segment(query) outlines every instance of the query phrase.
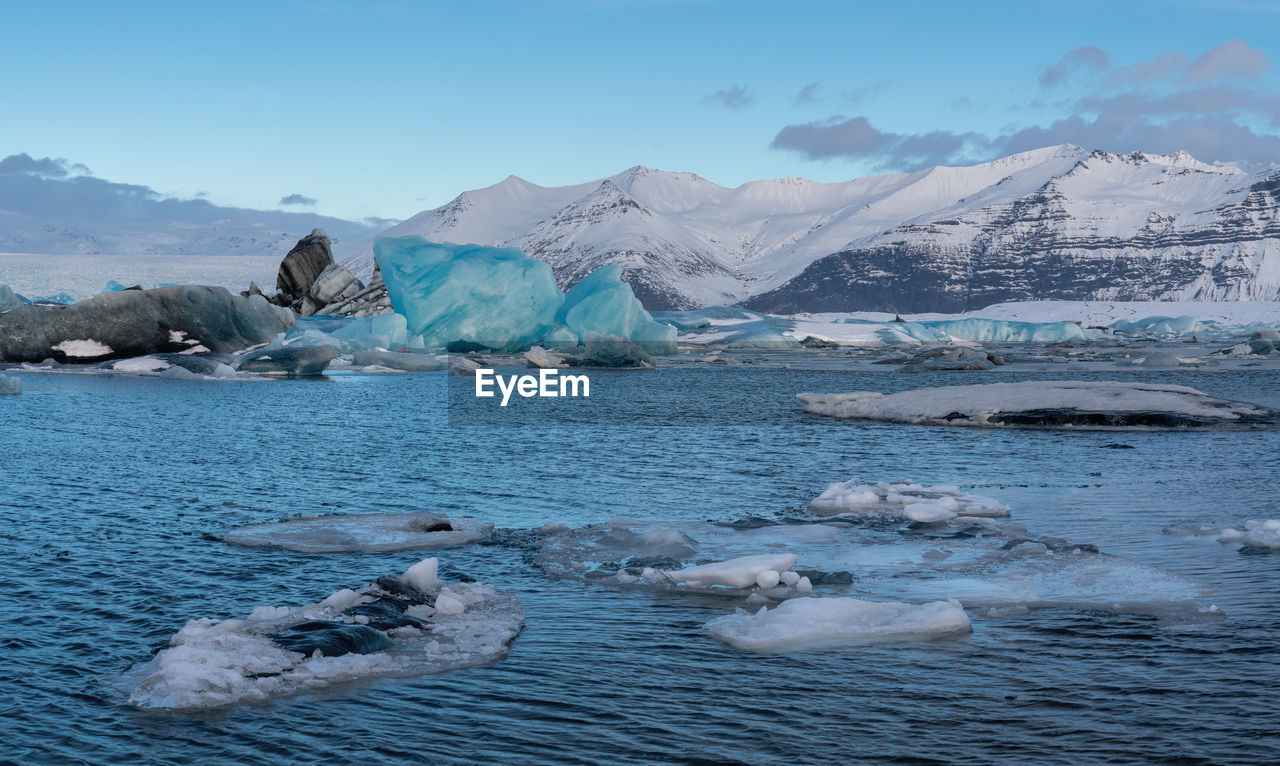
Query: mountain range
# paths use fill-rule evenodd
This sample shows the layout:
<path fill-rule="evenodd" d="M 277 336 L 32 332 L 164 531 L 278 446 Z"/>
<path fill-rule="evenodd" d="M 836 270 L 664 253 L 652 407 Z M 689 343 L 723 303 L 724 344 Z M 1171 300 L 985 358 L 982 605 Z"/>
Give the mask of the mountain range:
<path fill-rule="evenodd" d="M 1061 144 L 981 164 L 866 177 L 834 184 L 795 178 L 761 180 L 728 189 L 692 174 L 634 167 L 610 177 L 572 186 L 542 187 L 513 176 L 488 188 L 464 192 L 446 205 L 419 213 L 382 233 L 389 236 L 415 234 L 434 240 L 517 247 L 549 263 L 563 288 L 602 265 L 618 263 L 638 296 L 650 309 L 683 309 L 734 304 L 771 312 L 884 310 L 893 311 L 964 311 L 1008 300 L 1267 300 L 1280 298 L 1280 166 L 1254 172 L 1233 164 L 1206 164 L 1186 154 L 1107 153 Z M 338 248 L 339 257 L 358 274 L 373 271 L 371 239 Z"/>

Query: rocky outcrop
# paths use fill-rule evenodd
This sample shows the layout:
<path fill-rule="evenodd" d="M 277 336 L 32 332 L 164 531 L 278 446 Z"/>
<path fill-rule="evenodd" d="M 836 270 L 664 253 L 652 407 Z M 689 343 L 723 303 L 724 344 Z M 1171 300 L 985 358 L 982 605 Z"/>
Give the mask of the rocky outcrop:
<path fill-rule="evenodd" d="M 349 297 L 339 297 L 315 312 L 316 315 L 349 318 L 382 315 L 393 311 L 387 289 L 380 273 L 376 273 L 368 285 Z"/>
<path fill-rule="evenodd" d="M 223 287 L 179 286 L 150 289 L 110 292 L 67 306 L 22 305 L 0 315 L 0 362 L 38 362 L 51 358 L 60 362 L 84 363 L 170 352 L 210 351 L 223 354 L 266 342 L 295 325 L 292 313 L 271 305 L 265 298 L 233 296 Z"/>
<path fill-rule="evenodd" d="M 300 303 L 308 294 L 316 280 L 328 267 L 334 264 L 330 240 L 323 229 L 314 229 L 311 234 L 299 240 L 282 261 L 277 278 L 278 304 L 291 306 Z"/>
<path fill-rule="evenodd" d="M 301 316 L 311 316 L 326 306 L 348 300 L 364 290 L 364 284 L 353 276 L 345 267 L 335 263 L 326 267 L 314 281 L 307 294 L 302 298 L 298 311 Z"/>

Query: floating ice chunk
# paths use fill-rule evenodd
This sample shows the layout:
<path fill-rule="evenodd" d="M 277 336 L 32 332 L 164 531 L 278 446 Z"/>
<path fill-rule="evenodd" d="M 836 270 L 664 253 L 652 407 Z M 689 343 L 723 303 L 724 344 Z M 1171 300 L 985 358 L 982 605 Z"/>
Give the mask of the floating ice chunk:
<path fill-rule="evenodd" d="M 365 367 L 375 366 L 392 370 L 408 372 L 418 372 L 437 371 L 445 369 L 445 363 L 435 356 L 426 354 L 371 350 L 373 351 L 358 351 L 353 354 L 353 360 L 356 365 Z"/>
<path fill-rule="evenodd" d="M 807 412 L 834 417 L 932 425 L 1105 428 L 1142 427 L 1255 426 L 1280 424 L 1280 414 L 1258 405 L 1215 398 L 1189 387 L 1114 381 L 1032 381 L 919 389 L 887 395 L 867 391 L 844 394 L 798 394 Z"/>
<path fill-rule="evenodd" d="M 403 581 L 422 592 L 428 592 L 439 588 L 441 582 L 438 577 L 438 559 L 434 557 L 429 557 L 411 566 L 401 577 Z"/>
<path fill-rule="evenodd" d="M 1247 548 L 1280 549 L 1280 519 L 1249 521 L 1242 527 L 1228 527 L 1219 531 L 1218 541 L 1224 544 L 1240 544 Z"/>
<path fill-rule="evenodd" d="M 23 305 L 24 303 L 7 284 L 0 283 L 0 314 Z"/>
<path fill-rule="evenodd" d="M 324 516 L 235 528 L 226 534 L 223 539 L 229 543 L 248 546 L 267 546 L 307 553 L 326 553 L 352 551 L 366 551 L 373 552 L 444 547 L 468 544 L 479 540 L 492 529 L 493 524 L 469 518 L 448 518 L 432 514 L 416 513 L 395 514 L 360 514 Z"/>
<path fill-rule="evenodd" d="M 948 485 L 922 486 L 909 481 L 892 483 L 864 484 L 849 481 L 834 483 L 810 503 L 810 512 L 822 515 L 900 515 L 915 521 L 925 521 L 927 516 L 938 516 L 931 520 L 938 521 L 960 517 L 1000 517 L 1009 515 L 1009 507 L 991 498 L 964 492 L 957 487 Z M 907 508 L 915 508 L 913 513 L 921 518 L 914 518 L 906 513 Z"/>
<path fill-rule="evenodd" d="M 432 243 L 416 235 L 396 238 L 378 237 L 373 248 L 394 310 L 406 318 L 408 332 L 422 336 L 428 348 L 445 348 L 460 341 L 498 350 L 514 350 L 537 340 L 552 326 L 564 300 L 547 263 L 527 256 L 518 249 Z"/>
<path fill-rule="evenodd" d="M 776 574 L 792 568 L 797 560 L 796 554 L 786 553 L 784 554 L 763 554 L 741 557 L 719 562 L 673 570 L 663 570 L 660 574 L 676 583 L 683 583 L 692 587 L 724 586 L 734 588 L 747 588 L 757 584 L 757 577 L 763 572 L 772 571 Z"/>
<path fill-rule="evenodd" d="M 562 305 L 556 315 L 556 321 L 573 332 L 579 342 L 586 342 L 588 332 L 619 336 L 636 343 L 650 353 L 675 353 L 676 330 L 673 326 L 655 321 L 635 296 L 630 285 L 623 281 L 621 266 L 607 265 L 592 272 L 582 279 L 567 292 Z"/>
<path fill-rule="evenodd" d="M 0 375 L 0 395 L 17 395 L 22 393 L 22 386 L 21 379 L 16 376 Z"/>
<path fill-rule="evenodd" d="M 130 696 L 130 703 L 141 708 L 188 709 L 215 708 L 321 688 L 332 684 L 378 677 L 407 677 L 482 665 L 501 659 L 524 623 L 520 600 L 482 583 L 445 583 L 434 576 L 436 559 L 427 559 L 405 572 L 411 591 L 396 578 L 386 577 L 357 591 L 343 589 L 319 603 L 301 607 L 257 607 L 247 619 L 190 620 L 152 660 L 134 672 L 140 680 Z M 444 599 L 446 608 L 431 608 L 428 602 Z M 422 576 L 430 568 L 432 577 Z"/>
<path fill-rule="evenodd" d="M 373 316 L 356 318 L 331 332 L 332 337 L 342 342 L 342 348 L 347 351 L 383 349 L 393 349 L 410 346 L 411 341 L 406 318 L 398 312 Z"/>
<path fill-rule="evenodd" d="M 110 368 L 118 372 L 131 373 L 139 373 L 160 372 L 166 370 L 174 366 L 169 362 L 154 356 L 144 356 L 116 361 L 110 364 Z"/>
<path fill-rule="evenodd" d="M 550 352 L 540 346 L 534 346 L 524 354 L 529 368 L 553 369 L 566 366 L 564 357 Z"/>
<path fill-rule="evenodd" d="M 1177 335 L 1208 332 L 1211 328 L 1193 316 L 1185 315 L 1178 317 L 1152 316 L 1136 320 L 1118 320 L 1111 325 L 1112 331 L 1127 333 L 1141 333 L 1155 335 Z"/>
<path fill-rule="evenodd" d="M 916 605 L 896 602 L 877 602 L 848 598 L 808 598 L 789 599 L 772 609 L 762 609 L 753 615 L 739 608 L 735 614 L 714 619 L 706 624 L 706 629 L 714 638 L 739 650 L 754 652 L 783 652 L 894 641 L 923 640 L 966 634 L 972 631 L 971 621 L 959 603 L 953 600 Z"/>

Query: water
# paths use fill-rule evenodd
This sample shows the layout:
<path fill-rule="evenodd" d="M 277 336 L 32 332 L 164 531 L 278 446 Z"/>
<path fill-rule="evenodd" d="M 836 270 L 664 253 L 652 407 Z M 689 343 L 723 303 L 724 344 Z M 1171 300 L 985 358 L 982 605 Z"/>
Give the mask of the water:
<path fill-rule="evenodd" d="M 247 289 L 252 280 L 269 293 L 274 288 L 281 255 L 88 255 L 0 253 L 0 283 L 8 284 L 15 292 L 28 297 L 46 297 L 65 292 L 80 301 L 102 292 L 110 281 L 117 281 L 126 286 L 139 285 L 150 288 L 160 284 L 198 284 L 225 287 L 235 294 Z"/>
<path fill-rule="evenodd" d="M 1244 556 L 1209 539 L 1163 535 L 1162 527 L 1230 525 L 1277 516 L 1274 490 L 1280 431 L 1133 433 L 946 429 L 851 423 L 803 415 L 795 391 L 884 390 L 1029 378 L 1015 372 L 916 375 L 819 369 L 690 366 L 592 377 L 615 397 L 702 403 L 699 425 L 578 423 L 519 427 L 449 425 L 443 375 L 337 376 L 318 381 L 214 383 L 76 375 L 25 375 L 23 395 L 0 400 L 0 555 L 0 726 L 6 758 L 18 763 L 386 763 L 569 762 L 833 763 L 862 761 L 1264 763 L 1280 758 L 1280 672 L 1276 668 L 1280 556 Z M 1225 620 L 1191 623 L 1124 614 L 1047 609 L 995 618 L 974 614 L 974 634 L 959 639 L 764 656 L 738 653 L 710 639 L 701 625 L 733 608 L 728 601 L 548 579 L 518 545 L 483 545 L 439 552 L 446 565 L 522 597 L 528 624 L 504 663 L 442 676 L 380 681 L 200 715 L 142 712 L 128 706 L 126 676 L 192 617 L 243 617 L 256 605 L 306 603 L 402 569 L 422 556 L 413 552 L 312 555 L 228 546 L 216 539 L 229 528 L 297 513 L 433 511 L 475 515 L 503 527 L 593 523 L 624 516 L 702 520 L 798 513 L 830 482 L 851 478 L 961 484 L 1009 503 L 1020 523 L 1187 577 L 1206 587 Z M 1188 384 L 1215 395 L 1280 406 L 1280 383 L 1272 371 L 1260 370 L 1078 374 Z"/>

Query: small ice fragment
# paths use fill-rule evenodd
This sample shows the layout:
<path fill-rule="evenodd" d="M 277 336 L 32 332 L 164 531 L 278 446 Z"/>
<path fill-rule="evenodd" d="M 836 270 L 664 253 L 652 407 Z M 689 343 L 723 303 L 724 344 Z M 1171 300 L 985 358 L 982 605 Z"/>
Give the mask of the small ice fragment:
<path fill-rule="evenodd" d="M 757 574 L 755 580 L 757 585 L 762 589 L 769 589 L 777 586 L 780 581 L 781 577 L 780 573 L 775 570 L 764 570 Z"/>
<path fill-rule="evenodd" d="M 441 586 L 442 582 L 437 576 L 438 562 L 437 557 L 428 557 L 408 568 L 400 579 L 420 591 L 429 592 Z"/>

